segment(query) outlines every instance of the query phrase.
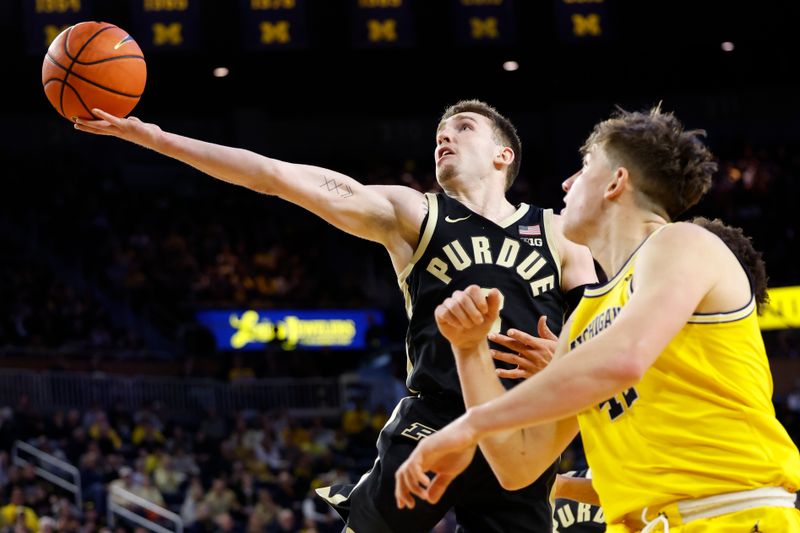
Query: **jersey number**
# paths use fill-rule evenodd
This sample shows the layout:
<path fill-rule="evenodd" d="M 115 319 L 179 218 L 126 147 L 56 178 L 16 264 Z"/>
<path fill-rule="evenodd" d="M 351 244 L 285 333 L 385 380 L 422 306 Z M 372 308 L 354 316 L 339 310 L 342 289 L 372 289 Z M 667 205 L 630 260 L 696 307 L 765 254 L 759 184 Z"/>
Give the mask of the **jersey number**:
<path fill-rule="evenodd" d="M 622 393 L 624 404 L 618 401 L 616 397 L 613 397 L 600 403 L 598 406 L 602 411 L 604 405 L 608 404 L 609 408 L 608 413 L 612 421 L 623 415 L 634 403 L 638 398 L 638 393 L 634 387 L 632 387 Z"/>
<path fill-rule="evenodd" d="M 490 334 L 495 333 L 501 333 L 501 318 L 498 313 L 498 318 L 494 322 L 489 332 Z M 499 294 L 500 294 L 499 311 L 502 311 L 504 304 L 504 297 L 503 293 L 498 290 Z M 483 291 L 484 295 L 488 295 L 491 289 L 482 287 L 481 290 Z"/>

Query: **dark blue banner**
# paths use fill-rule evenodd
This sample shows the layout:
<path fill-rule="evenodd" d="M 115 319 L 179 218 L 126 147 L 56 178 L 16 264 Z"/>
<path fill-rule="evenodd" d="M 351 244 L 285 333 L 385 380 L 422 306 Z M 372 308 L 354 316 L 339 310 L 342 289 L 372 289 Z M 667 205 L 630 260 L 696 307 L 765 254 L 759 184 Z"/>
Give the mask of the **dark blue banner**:
<path fill-rule="evenodd" d="M 143 51 L 164 51 L 168 50 L 183 51 L 191 51 L 197 49 L 200 44 L 200 0 L 131 0 L 133 26 L 130 32 L 136 39 Z"/>
<path fill-rule="evenodd" d="M 27 29 L 26 34 L 27 41 L 26 46 L 28 53 L 38 55 L 43 55 L 57 35 L 70 26 L 83 21 L 92 20 L 92 0 L 24 0 L 24 5 Z"/>
<path fill-rule="evenodd" d="M 555 11 L 558 36 L 560 40 L 567 42 L 597 41 L 609 39 L 612 35 L 613 29 L 610 6 L 611 0 L 555 0 Z"/>
<path fill-rule="evenodd" d="M 352 0 L 353 12 L 353 46 L 360 48 L 391 47 L 404 47 L 413 46 L 415 41 L 415 35 L 411 10 L 411 0 Z"/>
<path fill-rule="evenodd" d="M 514 41 L 515 35 L 513 0 L 453 0 L 453 8 L 455 12 L 455 29 L 457 41 L 463 45 L 479 45 L 508 44 Z"/>
<path fill-rule="evenodd" d="M 362 349 L 366 347 L 367 333 L 371 327 L 383 324 L 383 314 L 378 310 L 235 310 L 231 311 L 210 310 L 198 312 L 197 319 L 213 333 L 219 350 L 261 350 L 270 342 L 286 350 L 304 349 L 309 350 L 326 348 L 337 349 Z"/>
<path fill-rule="evenodd" d="M 308 31 L 306 7 L 306 0 L 240 0 L 240 15 L 243 43 L 248 50 L 291 49 L 304 48 L 308 46 Z"/>

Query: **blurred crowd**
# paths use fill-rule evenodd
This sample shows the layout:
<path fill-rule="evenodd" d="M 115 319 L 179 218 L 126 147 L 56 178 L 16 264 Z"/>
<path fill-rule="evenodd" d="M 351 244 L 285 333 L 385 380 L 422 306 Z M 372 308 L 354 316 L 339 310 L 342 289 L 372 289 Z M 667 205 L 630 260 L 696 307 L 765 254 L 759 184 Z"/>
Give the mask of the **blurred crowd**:
<path fill-rule="evenodd" d="M 8 218 L 0 242 L 9 259 L 0 266 L 0 346 L 57 347 L 75 346 L 88 351 L 99 348 L 145 349 L 152 343 L 139 327 L 113 319 L 121 313 L 132 314 L 155 327 L 168 342 L 175 342 L 179 332 L 195 323 L 194 312 L 201 308 L 311 308 L 372 306 L 394 311 L 402 308 L 397 284 L 381 247 L 342 234 L 323 221 L 283 201 L 214 182 L 195 183 L 192 187 L 139 187 L 110 176 L 85 187 L 73 182 L 56 183 L 41 199 L 42 211 L 19 213 L 29 234 L 9 235 Z M 748 145 L 723 158 L 711 192 L 691 214 L 722 218 L 726 223 L 743 227 L 765 254 L 772 286 L 795 284 L 800 280 L 800 266 L 791 258 L 798 242 L 797 225 L 789 214 L 796 211 L 800 165 L 796 151 L 780 146 L 757 149 Z M 407 170 L 383 168 L 353 174 L 370 184 L 400 183 L 425 191 L 436 189 L 433 175 L 414 172 L 410 163 Z M 517 201 L 531 200 L 525 175 L 509 194 Z M 771 343 L 772 355 L 798 355 L 786 339 Z M 395 340 L 401 340 L 405 324 L 397 313 L 398 321 L 388 323 Z M 6 212 L 13 217 L 15 205 L 7 205 Z"/>
<path fill-rule="evenodd" d="M 240 412 L 227 416 L 211 411 L 200 416 L 167 416 L 158 406 L 147 403 L 133 413 L 117 405 L 109 409 L 94 407 L 83 412 L 73 409 L 44 413 L 34 410 L 24 397 L 17 406 L 0 408 L 0 528 L 4 532 L 29 533 L 47 531 L 91 533 L 111 527 L 107 520 L 108 500 L 156 522 L 163 522 L 159 515 L 119 495 L 118 488 L 179 514 L 187 531 L 197 533 L 228 532 L 340 532 L 342 522 L 314 492 L 315 488 L 356 479 L 373 464 L 377 433 L 389 417 L 384 408 L 369 409 L 357 401 L 336 420 L 298 419 L 285 412 Z M 79 468 L 83 500 L 79 508 L 73 496 L 35 475 L 34 460 L 24 465 L 13 464 L 10 458 L 12 446 L 19 439 Z M 117 515 L 117 527 L 129 532 L 137 525 Z M 57 474 L 58 468 L 47 464 L 35 465 Z"/>

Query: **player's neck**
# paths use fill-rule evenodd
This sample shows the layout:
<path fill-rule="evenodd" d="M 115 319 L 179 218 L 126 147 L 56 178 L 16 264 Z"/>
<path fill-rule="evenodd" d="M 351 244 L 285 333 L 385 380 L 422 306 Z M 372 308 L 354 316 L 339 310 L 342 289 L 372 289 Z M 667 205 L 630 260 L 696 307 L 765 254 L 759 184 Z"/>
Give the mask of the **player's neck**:
<path fill-rule="evenodd" d="M 608 217 L 605 223 L 598 227 L 597 231 L 588 244 L 593 257 L 597 260 L 610 279 L 612 276 L 616 275 L 633 253 L 652 232 L 668 222 L 664 219 L 652 213 L 637 212 L 624 215 Z"/>
<path fill-rule="evenodd" d="M 513 214 L 516 209 L 505 197 L 505 191 L 499 182 L 486 179 L 472 182 L 468 184 L 458 182 L 450 183 L 447 187 L 443 187 L 446 194 L 462 203 L 469 209 L 490 220 L 497 222 L 504 220 Z"/>

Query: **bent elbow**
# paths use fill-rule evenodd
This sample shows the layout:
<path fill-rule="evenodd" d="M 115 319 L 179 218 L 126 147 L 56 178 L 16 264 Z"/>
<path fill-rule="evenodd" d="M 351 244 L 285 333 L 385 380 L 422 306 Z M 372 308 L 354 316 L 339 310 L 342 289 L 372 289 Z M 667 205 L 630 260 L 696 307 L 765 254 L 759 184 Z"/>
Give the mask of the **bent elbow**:
<path fill-rule="evenodd" d="M 260 193 L 272 196 L 281 196 L 281 189 L 286 190 L 291 179 L 286 170 L 285 165 L 281 165 L 275 160 L 267 158 L 263 158 L 258 164 L 247 187 Z M 282 187 L 281 184 L 288 184 Z"/>
<path fill-rule="evenodd" d="M 504 490 L 511 491 L 515 491 L 520 490 L 528 486 L 537 479 L 529 476 L 519 477 L 521 476 L 504 476 L 502 477 L 498 477 L 498 482 Z"/>
<path fill-rule="evenodd" d="M 541 466 L 537 464 L 535 465 L 525 465 L 521 467 L 518 465 L 514 468 L 509 468 L 503 471 L 499 471 L 493 468 L 494 474 L 502 488 L 509 491 L 514 491 L 522 489 L 530 485 L 540 477 L 540 476 L 549 465 Z"/>
<path fill-rule="evenodd" d="M 640 382 L 649 367 L 645 362 L 645 358 L 643 354 L 644 347 L 634 343 L 630 348 L 622 352 L 620 356 L 615 363 L 612 370 L 615 381 L 621 386 L 630 387 Z"/>

